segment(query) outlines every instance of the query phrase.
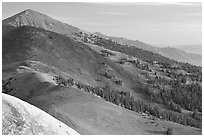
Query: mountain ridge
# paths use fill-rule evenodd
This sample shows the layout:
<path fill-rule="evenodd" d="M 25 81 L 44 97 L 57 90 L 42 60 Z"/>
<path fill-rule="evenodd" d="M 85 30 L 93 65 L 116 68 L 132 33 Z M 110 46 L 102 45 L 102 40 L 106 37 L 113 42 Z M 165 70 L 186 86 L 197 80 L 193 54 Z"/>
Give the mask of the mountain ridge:
<path fill-rule="evenodd" d="M 150 45 L 138 40 L 131 40 L 126 38 L 120 37 L 107 36 L 99 32 L 95 32 L 96 35 L 111 39 L 121 44 L 123 44 L 136 47 L 139 48 L 149 51 L 165 56 L 165 57 L 179 61 L 201 66 L 202 64 L 202 56 L 198 54 L 192 53 L 188 53 L 185 51 L 184 50 L 173 47 L 164 47 L 162 48 Z M 174 52 L 171 51 L 174 50 Z"/>
<path fill-rule="evenodd" d="M 65 35 L 72 38 L 76 37 L 74 35 L 79 33 L 83 31 L 78 28 L 59 21 L 46 15 L 31 9 L 27 9 L 15 15 L 3 20 L 2 24 L 4 25 L 19 26 L 25 26 L 25 25 L 43 28 L 43 29 L 48 30 Z M 143 42 L 138 40 L 130 40 L 125 38 L 119 37 L 106 36 L 99 32 L 95 32 L 96 35 L 104 37 L 109 38 L 121 44 L 125 44 L 131 46 L 133 46 L 162 55 L 171 59 L 177 60 L 183 62 L 201 66 L 202 64 L 202 56 L 200 55 L 189 53 L 176 51 L 179 49 L 174 48 L 174 53 L 168 50 L 169 48 L 163 49 L 165 48 L 159 48 Z M 181 54 L 181 57 L 179 57 L 179 54 Z M 168 53 L 171 52 L 171 54 Z"/>

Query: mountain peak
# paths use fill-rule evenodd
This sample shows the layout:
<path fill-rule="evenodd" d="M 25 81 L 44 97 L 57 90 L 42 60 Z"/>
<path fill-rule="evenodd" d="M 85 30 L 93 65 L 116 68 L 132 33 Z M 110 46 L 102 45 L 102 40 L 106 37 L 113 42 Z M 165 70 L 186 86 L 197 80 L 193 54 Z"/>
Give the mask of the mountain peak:
<path fill-rule="evenodd" d="M 15 27 L 26 26 L 30 26 L 38 28 L 40 28 L 51 31 L 61 34 L 71 37 L 73 37 L 73 34 L 78 33 L 79 33 L 79 29 L 70 25 L 61 22 L 55 19 L 44 14 L 39 12 L 32 9 L 27 9 L 17 14 L 2 21 L 3 26 L 4 25 L 7 25 Z"/>
<path fill-rule="evenodd" d="M 28 25 L 29 21 L 33 21 L 34 20 L 40 16 L 45 15 L 43 14 L 38 12 L 31 9 L 26 9 L 28 10 L 25 10 L 16 14 L 15 15 L 3 20 L 3 22 L 1 23 L 9 25 L 17 27 L 15 26 L 23 26 L 30 25 L 29 23 Z"/>
<path fill-rule="evenodd" d="M 34 13 L 41 14 L 43 14 L 32 9 L 26 9 L 28 10 L 24 10 L 24 11 L 20 13 L 25 14 L 26 14 L 26 15 Z"/>

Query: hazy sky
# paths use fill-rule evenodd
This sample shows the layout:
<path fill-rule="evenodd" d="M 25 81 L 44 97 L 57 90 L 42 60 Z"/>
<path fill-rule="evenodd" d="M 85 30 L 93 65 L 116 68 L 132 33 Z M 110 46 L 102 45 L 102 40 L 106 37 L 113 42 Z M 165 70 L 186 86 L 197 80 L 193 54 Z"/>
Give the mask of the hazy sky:
<path fill-rule="evenodd" d="M 47 15 L 55 18 L 59 20 L 80 28 L 81 29 L 92 32 L 96 32 L 97 31 L 107 35 L 125 37 L 134 40 L 139 40 L 151 44 L 155 46 L 165 46 L 189 44 L 202 44 L 202 3 L 38 3 L 13 3 L 2 3 L 2 18 L 4 19 L 26 9 L 32 9 L 43 13 Z"/>

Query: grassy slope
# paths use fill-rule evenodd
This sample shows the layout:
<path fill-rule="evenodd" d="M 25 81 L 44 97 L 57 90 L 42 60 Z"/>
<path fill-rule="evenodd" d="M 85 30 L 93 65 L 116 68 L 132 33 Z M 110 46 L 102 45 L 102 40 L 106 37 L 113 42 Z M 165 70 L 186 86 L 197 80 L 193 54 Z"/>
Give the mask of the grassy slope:
<path fill-rule="evenodd" d="M 27 73 L 27 75 L 21 75 L 15 78 L 17 79 L 10 84 L 13 87 L 19 87 L 20 89 L 24 87 L 30 87 L 30 90 L 20 90 L 16 91 L 19 98 L 23 99 L 33 105 L 36 106 L 50 114 L 70 127 L 71 127 L 81 134 L 164 134 L 168 127 L 172 127 L 175 134 L 200 134 L 201 132 L 194 128 L 184 126 L 170 122 L 163 121 L 159 120 L 154 120 L 152 123 L 152 120 L 143 118 L 141 114 L 127 110 L 121 107 L 117 106 L 91 94 L 75 88 L 67 88 L 56 86 L 53 84 L 45 85 L 43 89 L 39 88 L 39 84 L 33 84 L 38 83 L 42 84 L 47 81 L 48 82 L 50 78 L 42 78 L 43 76 L 40 77 L 39 75 L 43 75 L 42 73 L 26 72 L 26 71 L 22 73 Z M 30 95 L 29 91 L 32 89 L 34 93 L 28 98 L 24 95 Z M 20 84 L 14 82 L 20 80 L 25 81 Z M 158 126 L 155 124 L 158 123 Z"/>
<path fill-rule="evenodd" d="M 10 94 L 11 94 L 29 102 L 42 109 L 68 125 L 76 129 L 79 133 L 86 134 L 163 134 L 167 127 L 163 129 L 163 126 L 155 126 L 154 124 L 150 123 L 145 124 L 146 119 L 143 119 L 142 116 L 137 113 L 130 111 L 107 102 L 81 90 L 70 88 L 60 88 L 54 85 L 54 83 L 49 77 L 54 74 L 65 74 L 77 80 L 81 80 L 81 82 L 91 84 L 99 84 L 95 81 L 95 77 L 98 76 L 97 71 L 101 62 L 105 62 L 113 70 L 116 75 L 127 83 L 126 87 L 135 85 L 138 81 L 138 79 L 127 72 L 119 65 L 108 59 L 104 58 L 87 46 L 81 43 L 75 42 L 64 36 L 43 30 L 30 27 L 22 27 L 11 31 L 3 37 L 3 76 L 13 74 L 16 80 L 12 81 L 11 86 L 15 89 Z M 176 124 L 172 124 L 169 122 L 163 122 L 168 125 L 168 128 L 172 126 L 176 134 L 182 133 L 183 134 L 200 134 L 201 132 L 194 128 L 187 127 Z M 36 69 L 38 73 L 22 69 L 19 69 L 19 65 L 27 66 Z M 27 59 L 36 61 L 30 63 L 24 64 Z M 107 82 L 107 79 L 103 78 L 103 81 Z M 40 73 L 39 72 L 47 73 L 47 75 Z"/>
<path fill-rule="evenodd" d="M 28 60 L 32 60 L 39 61 L 47 65 L 51 68 L 59 69 L 67 74 L 71 77 L 77 80 L 87 84 L 95 85 L 100 84 L 94 80 L 98 77 L 101 77 L 103 85 L 109 81 L 110 87 L 115 87 L 115 85 L 105 78 L 98 74 L 98 71 L 101 70 L 101 64 L 102 62 L 109 66 L 113 71 L 114 75 L 126 82 L 124 86 L 131 88 L 133 84 L 135 86 L 138 84 L 139 80 L 138 78 L 133 76 L 129 73 L 124 70 L 121 66 L 114 62 L 110 60 L 103 57 L 93 50 L 88 46 L 82 43 L 76 42 L 66 37 L 59 34 L 31 27 L 20 27 L 10 32 L 5 36 L 3 38 L 3 62 L 4 70 L 7 71 L 10 65 L 18 62 L 22 63 L 22 61 Z M 125 89 L 122 86 L 121 89 Z"/>

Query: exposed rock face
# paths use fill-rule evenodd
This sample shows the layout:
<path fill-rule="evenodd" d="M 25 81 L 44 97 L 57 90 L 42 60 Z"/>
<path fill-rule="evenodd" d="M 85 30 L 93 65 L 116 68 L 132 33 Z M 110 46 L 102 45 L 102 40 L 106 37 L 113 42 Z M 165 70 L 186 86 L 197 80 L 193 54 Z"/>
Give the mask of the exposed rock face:
<path fill-rule="evenodd" d="M 5 94 L 2 93 L 2 134 L 5 135 L 30 135 L 28 134 L 35 135 L 63 135 L 78 135 L 78 133 L 71 128 L 67 126 L 63 123 L 53 117 L 45 112 L 36 107 L 29 104 L 15 97 Z"/>

